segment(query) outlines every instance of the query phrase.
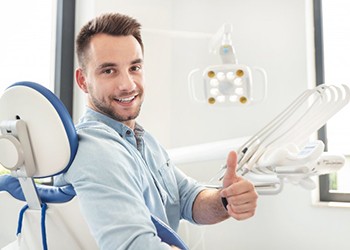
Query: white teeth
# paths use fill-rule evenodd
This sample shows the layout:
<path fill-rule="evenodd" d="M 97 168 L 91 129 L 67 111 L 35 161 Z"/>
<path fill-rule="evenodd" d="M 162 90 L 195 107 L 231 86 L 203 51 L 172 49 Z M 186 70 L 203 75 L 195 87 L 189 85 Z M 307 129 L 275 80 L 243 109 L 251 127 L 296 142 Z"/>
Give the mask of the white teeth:
<path fill-rule="evenodd" d="M 127 98 L 120 98 L 122 99 L 117 98 L 116 100 L 120 102 L 130 102 L 131 101 L 136 97 L 134 96 Z"/>

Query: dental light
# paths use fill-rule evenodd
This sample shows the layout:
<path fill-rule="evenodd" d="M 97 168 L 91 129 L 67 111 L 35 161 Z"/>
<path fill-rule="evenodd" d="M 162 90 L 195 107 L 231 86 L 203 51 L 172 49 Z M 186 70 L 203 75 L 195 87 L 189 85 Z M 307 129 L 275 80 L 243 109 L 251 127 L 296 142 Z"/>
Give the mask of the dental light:
<path fill-rule="evenodd" d="M 233 105 L 242 105 L 251 104 L 263 100 L 266 95 L 266 74 L 263 69 L 256 67 L 251 67 L 242 64 L 238 64 L 234 47 L 233 47 L 231 38 L 232 32 L 232 25 L 225 24 L 213 38 L 210 51 L 212 53 L 217 54 L 217 49 L 221 58 L 222 64 L 209 66 L 202 71 L 202 76 L 200 77 L 200 69 L 193 70 L 189 75 L 189 84 L 190 92 L 194 100 L 202 103 L 206 102 L 211 105 L 218 105 L 222 106 Z M 260 74 L 260 82 L 263 87 L 263 93 L 259 99 L 256 99 L 253 93 L 253 77 L 254 79 L 254 84 L 259 83 L 256 72 Z M 196 87 L 203 81 L 204 85 L 204 98 L 198 97 Z"/>
<path fill-rule="evenodd" d="M 238 154 L 238 163 L 237 170 L 239 174 L 243 175 L 254 183 L 257 189 L 260 194 L 278 194 L 283 188 L 284 181 L 300 185 L 305 188 L 311 189 L 315 188 L 315 184 L 310 177 L 318 175 L 326 174 L 338 171 L 345 163 L 345 159 L 343 155 L 333 154 L 324 152 L 325 146 L 323 142 L 318 140 L 314 141 L 309 141 L 310 136 L 320 128 L 336 113 L 349 103 L 350 97 L 350 90 L 348 86 L 344 85 L 322 85 L 305 91 L 283 111 L 279 115 L 253 136 L 248 139 L 244 138 L 219 142 L 204 144 L 178 149 L 170 150 L 170 156 L 180 159 L 180 163 L 193 161 L 197 161 L 202 158 L 208 160 L 211 154 L 212 160 L 218 159 L 217 148 L 220 148 L 220 156 L 223 160 L 229 150 L 235 150 Z M 223 179 L 226 167 L 225 165 L 208 183 L 215 186 L 214 181 Z M 242 147 L 234 147 L 241 144 Z M 204 157 L 199 157 L 201 153 Z M 246 142 L 242 144 L 243 139 Z"/>

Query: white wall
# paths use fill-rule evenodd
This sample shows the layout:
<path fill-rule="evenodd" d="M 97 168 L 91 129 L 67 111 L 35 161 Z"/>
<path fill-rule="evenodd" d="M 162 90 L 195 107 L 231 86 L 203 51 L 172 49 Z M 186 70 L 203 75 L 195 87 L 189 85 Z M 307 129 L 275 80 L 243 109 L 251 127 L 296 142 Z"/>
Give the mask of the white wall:
<path fill-rule="evenodd" d="M 252 134 L 262 127 L 307 87 L 314 85 L 312 11 L 312 0 L 176 0 L 131 0 L 127 1 L 89 0 L 79 0 L 77 10 L 77 29 L 89 19 L 100 13 L 116 11 L 131 15 L 137 18 L 143 25 L 147 87 L 146 99 L 139 122 L 159 139 L 163 145 L 169 148 L 207 142 Z M 318 207 L 311 205 L 311 193 L 299 187 L 286 185 L 285 190 L 278 196 L 261 196 L 256 216 L 252 219 L 241 222 L 230 220 L 214 226 L 196 227 L 184 224 L 180 232 L 191 246 L 197 243 L 203 231 L 205 236 L 197 249 L 284 249 L 288 250 L 303 249 L 349 249 L 350 243 L 347 238 L 350 227 L 350 214 L 347 209 Z M 191 99 L 187 90 L 187 76 L 192 69 L 212 64 L 208 52 L 209 36 L 217 32 L 224 22 L 233 24 L 234 30 L 233 42 L 239 62 L 251 66 L 259 66 L 265 69 L 268 75 L 268 99 L 258 105 L 243 107 L 215 108 L 196 103 Z M 222 162 L 209 162 L 211 163 L 180 166 L 186 173 L 202 181 L 206 181 L 215 173 Z M 84 100 L 76 90 L 75 119 L 82 113 Z"/>

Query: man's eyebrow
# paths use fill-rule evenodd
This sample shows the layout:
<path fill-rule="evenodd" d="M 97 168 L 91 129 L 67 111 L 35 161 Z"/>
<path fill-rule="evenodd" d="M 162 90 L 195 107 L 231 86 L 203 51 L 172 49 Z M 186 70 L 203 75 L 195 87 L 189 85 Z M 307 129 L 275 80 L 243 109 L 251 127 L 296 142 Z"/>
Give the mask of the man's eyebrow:
<path fill-rule="evenodd" d="M 99 68 L 97 69 L 101 69 L 109 67 L 113 67 L 117 66 L 117 64 L 108 62 L 104 63 L 103 63 L 97 67 Z"/>
<path fill-rule="evenodd" d="M 134 60 L 130 63 L 133 64 L 143 63 L 143 59 L 141 58 L 139 58 Z"/>
<path fill-rule="evenodd" d="M 101 69 L 111 67 L 115 67 L 119 66 L 115 63 L 109 62 L 105 62 L 107 63 L 103 63 L 97 67 L 99 68 L 97 69 Z M 132 63 L 129 64 L 134 64 L 143 63 L 143 59 L 141 58 L 137 58 L 139 59 L 136 59 L 130 62 Z"/>

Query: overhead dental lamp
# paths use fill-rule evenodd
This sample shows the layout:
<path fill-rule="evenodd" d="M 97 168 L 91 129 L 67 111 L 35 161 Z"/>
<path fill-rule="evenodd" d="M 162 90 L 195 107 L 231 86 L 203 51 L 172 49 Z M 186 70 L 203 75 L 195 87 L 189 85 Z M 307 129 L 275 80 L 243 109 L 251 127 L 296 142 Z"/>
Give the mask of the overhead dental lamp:
<path fill-rule="evenodd" d="M 262 101 L 266 96 L 266 85 L 267 81 L 266 72 L 261 68 L 255 67 L 251 67 L 242 64 L 238 64 L 234 47 L 233 47 L 231 38 L 232 34 L 232 25 L 225 24 L 212 39 L 210 49 L 210 53 L 219 54 L 223 64 L 207 66 L 204 70 L 195 69 L 189 73 L 189 86 L 191 95 L 196 102 L 207 103 L 210 105 L 228 106 L 235 105 L 246 105 Z M 204 97 L 199 97 L 198 93 L 200 84 L 203 84 L 204 90 Z M 254 84 L 254 90 L 257 84 L 261 85 L 260 89 L 262 90 L 259 96 L 253 89 Z"/>

